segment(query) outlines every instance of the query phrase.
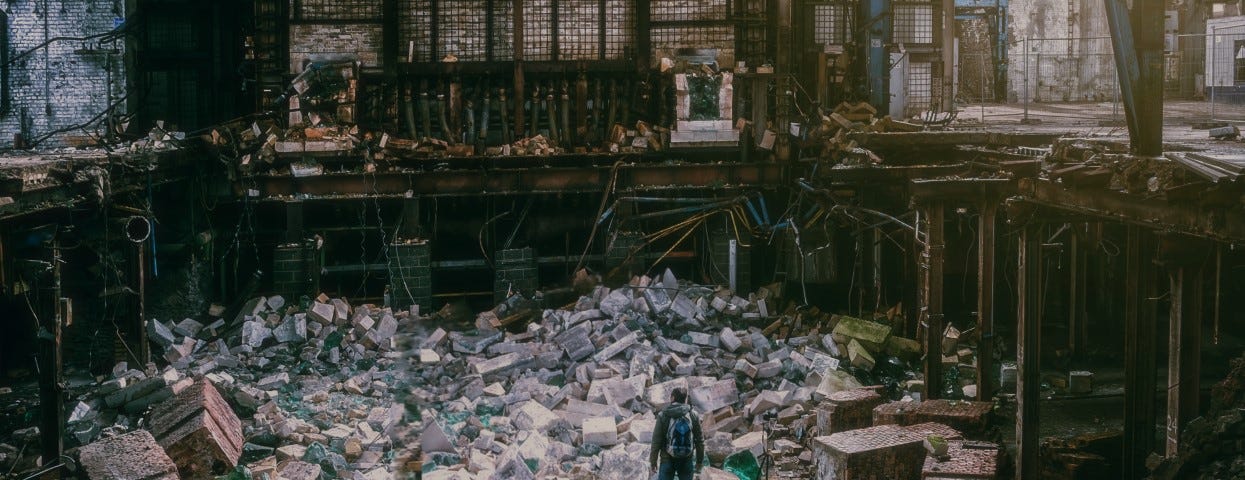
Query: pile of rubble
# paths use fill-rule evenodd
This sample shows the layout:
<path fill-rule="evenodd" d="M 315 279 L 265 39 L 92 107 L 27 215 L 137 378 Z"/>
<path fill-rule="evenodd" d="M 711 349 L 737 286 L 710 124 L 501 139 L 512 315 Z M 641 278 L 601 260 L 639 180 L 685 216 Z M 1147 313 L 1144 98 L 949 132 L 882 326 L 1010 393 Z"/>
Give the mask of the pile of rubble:
<path fill-rule="evenodd" d="M 885 365 L 903 365 L 921 355 L 917 342 L 892 335 L 890 324 L 787 307 L 784 311 L 777 284 L 742 297 L 727 289 L 683 284 L 668 272 L 659 278 L 640 277 L 616 289 L 597 286 L 570 307 L 542 310 L 518 296 L 477 317 L 473 329 L 446 331 L 443 312 L 420 316 L 418 308 L 402 311 L 323 297 L 292 306 L 279 296 L 250 300 L 230 322 L 214 307 L 211 321 L 150 322 L 147 334 L 163 351 L 166 368 L 132 369 L 123 364 L 76 403 L 69 423 L 84 466 L 95 452 L 116 450 L 119 437 L 134 448 L 158 446 L 170 461 L 151 462 L 150 478 L 162 478 L 171 463 L 182 478 L 321 478 L 382 479 L 420 470 L 426 478 L 632 478 L 649 475 L 647 460 L 657 411 L 668 403 L 674 388 L 686 388 L 703 424 L 710 467 L 703 478 L 738 478 L 720 467 L 728 465 L 767 465 L 772 475 L 806 479 L 818 469 L 835 468 L 834 454 L 814 463 L 815 451 L 836 445 L 833 435 L 865 428 L 904 428 L 903 448 L 930 442 L 935 461 L 927 469 L 924 454 L 904 453 L 920 462 L 915 471 L 945 468 L 984 449 L 957 441 L 982 430 L 992 404 L 955 401 L 919 401 L 920 378 L 912 373 L 890 387 L 865 387 Z"/>
<path fill-rule="evenodd" d="M 1230 371 L 1226 378 L 1212 387 L 1211 398 L 1211 408 L 1203 415 L 1189 422 L 1181 435 L 1179 453 L 1174 456 L 1162 457 L 1152 454 L 1147 463 L 1152 472 L 1151 479 L 1158 480 L 1181 479 L 1207 479 L 1240 478 L 1245 476 L 1245 356 L 1232 360 Z"/>

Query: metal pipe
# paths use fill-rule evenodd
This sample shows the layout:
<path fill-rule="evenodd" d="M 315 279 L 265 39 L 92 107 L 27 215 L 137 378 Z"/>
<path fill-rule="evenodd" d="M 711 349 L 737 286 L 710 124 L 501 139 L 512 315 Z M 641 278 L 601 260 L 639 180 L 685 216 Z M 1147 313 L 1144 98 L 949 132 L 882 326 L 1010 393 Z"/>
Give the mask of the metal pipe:
<path fill-rule="evenodd" d="M 491 88 L 486 87 L 483 96 L 483 102 L 480 126 L 478 132 L 478 139 L 484 141 L 487 139 L 490 120 L 491 106 Z"/>
<path fill-rule="evenodd" d="M 508 144 L 512 143 L 512 138 L 508 118 L 508 102 L 507 93 L 505 88 L 501 88 L 499 91 L 499 113 L 501 120 L 502 137 L 503 143 Z"/>
<path fill-rule="evenodd" d="M 571 143 L 573 137 L 572 133 L 573 131 L 570 127 L 570 105 L 569 88 L 567 82 L 564 80 L 562 84 L 561 93 L 561 102 L 560 106 L 561 112 L 561 132 L 567 143 Z"/>
<path fill-rule="evenodd" d="M 475 137 L 475 133 L 476 123 L 474 103 L 472 100 L 467 100 L 465 105 L 466 109 L 466 130 L 463 135 L 463 143 L 470 143 Z"/>
<path fill-rule="evenodd" d="M 593 133 L 599 138 L 604 138 L 604 133 L 602 130 L 602 96 L 603 90 L 601 78 L 595 78 L 593 85 L 594 96 L 591 109 L 592 115 L 592 119 L 591 128 Z"/>
<path fill-rule="evenodd" d="M 417 127 L 415 122 L 414 103 L 414 93 L 408 89 L 404 89 L 405 93 L 403 96 L 404 102 L 403 101 L 404 118 L 407 128 L 407 133 L 409 137 L 413 139 L 417 138 Z"/>
<path fill-rule="evenodd" d="M 421 133 L 423 137 L 432 137 L 432 128 L 430 110 L 430 102 L 427 87 L 427 81 L 422 79 L 420 86 L 420 105 L 423 129 Z"/>
<path fill-rule="evenodd" d="M 608 132 L 616 122 L 617 106 L 619 102 L 617 79 L 611 78 L 609 84 L 609 97 L 608 112 L 605 127 L 608 136 Z"/>
<path fill-rule="evenodd" d="M 451 130 L 447 117 L 447 108 L 444 94 L 438 93 L 437 98 L 438 112 L 442 130 L 443 137 L 447 142 L 456 143 Z"/>
<path fill-rule="evenodd" d="M 560 140 L 560 136 L 558 130 L 558 117 L 553 87 L 551 83 L 547 88 L 546 97 L 545 95 L 546 108 L 550 138 L 553 144 L 558 144 Z"/>
<path fill-rule="evenodd" d="M 535 137 L 539 132 L 540 110 L 541 110 L 540 106 L 542 101 L 540 95 L 540 87 L 536 86 L 533 90 L 531 101 L 532 118 L 530 123 L 531 127 L 528 136 L 531 137 Z"/>

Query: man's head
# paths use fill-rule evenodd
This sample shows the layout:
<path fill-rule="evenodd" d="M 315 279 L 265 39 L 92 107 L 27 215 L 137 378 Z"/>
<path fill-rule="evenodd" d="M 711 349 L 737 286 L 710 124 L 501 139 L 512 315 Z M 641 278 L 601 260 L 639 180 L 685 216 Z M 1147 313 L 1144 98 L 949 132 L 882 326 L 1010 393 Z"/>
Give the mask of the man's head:
<path fill-rule="evenodd" d="M 677 403 L 687 403 L 687 390 L 681 387 L 677 387 L 671 392 L 671 396 L 672 402 Z"/>

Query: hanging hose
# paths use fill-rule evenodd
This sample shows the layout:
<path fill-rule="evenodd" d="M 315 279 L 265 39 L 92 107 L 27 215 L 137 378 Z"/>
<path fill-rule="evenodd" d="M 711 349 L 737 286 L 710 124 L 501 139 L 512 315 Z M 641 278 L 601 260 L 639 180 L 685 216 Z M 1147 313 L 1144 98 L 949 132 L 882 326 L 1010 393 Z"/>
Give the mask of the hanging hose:
<path fill-rule="evenodd" d="M 508 144 L 512 143 L 512 138 L 508 120 L 508 101 L 506 89 L 502 88 L 499 93 L 499 113 L 501 121 L 502 139 L 504 144 Z"/>
<path fill-rule="evenodd" d="M 405 92 L 404 99 L 404 120 L 406 124 L 408 136 L 412 139 L 418 138 L 417 125 L 416 127 L 415 118 L 414 93 L 409 90 Z"/>
<path fill-rule="evenodd" d="M 429 100 L 426 81 L 421 81 L 419 97 L 420 95 L 420 105 L 422 120 L 423 131 L 421 132 L 423 137 L 433 137 L 432 130 Z"/>
<path fill-rule="evenodd" d="M 533 113 L 531 123 L 531 129 L 528 135 L 530 137 L 535 137 L 539 132 L 540 109 L 541 102 L 540 91 L 539 87 L 535 87 L 532 94 L 531 105 L 531 109 Z"/>
<path fill-rule="evenodd" d="M 488 129 L 490 120 L 491 106 L 491 91 L 487 87 L 484 92 L 480 126 L 479 126 L 477 138 L 481 141 L 486 141 L 488 134 Z"/>
<path fill-rule="evenodd" d="M 437 100 L 438 110 L 443 136 L 446 141 L 452 144 L 456 143 L 449 125 L 447 118 L 447 108 L 444 94 L 437 94 Z"/>

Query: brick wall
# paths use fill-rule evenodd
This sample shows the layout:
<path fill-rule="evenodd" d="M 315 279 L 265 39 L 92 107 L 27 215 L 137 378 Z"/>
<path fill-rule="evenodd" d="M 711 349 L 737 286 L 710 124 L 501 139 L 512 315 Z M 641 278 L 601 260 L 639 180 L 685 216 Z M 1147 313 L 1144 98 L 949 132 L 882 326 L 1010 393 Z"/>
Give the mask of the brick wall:
<path fill-rule="evenodd" d="M 58 129 L 77 125 L 97 115 L 124 95 L 126 90 L 126 68 L 122 57 L 98 53 L 103 50 L 124 51 L 124 38 L 110 44 L 100 45 L 95 42 L 59 41 L 11 65 L 9 74 L 11 109 L 0 116 L 0 148 L 12 148 L 15 134 L 22 133 L 25 138 L 36 138 Z M 0 9 L 6 10 L 9 18 L 10 58 L 14 58 L 49 39 L 57 37 L 80 37 L 109 32 L 114 29 L 118 18 L 125 17 L 123 0 L 11 0 L 0 5 Z M 81 129 L 56 136 L 42 143 L 43 147 L 64 146 L 73 137 L 82 137 Z M 108 79 L 111 67 L 111 97 Z"/>
<path fill-rule="evenodd" d="M 305 60 L 315 61 L 336 59 L 348 56 L 356 58 L 366 67 L 381 67 L 383 37 L 381 24 L 295 24 L 290 26 L 290 73 L 300 73 Z"/>

